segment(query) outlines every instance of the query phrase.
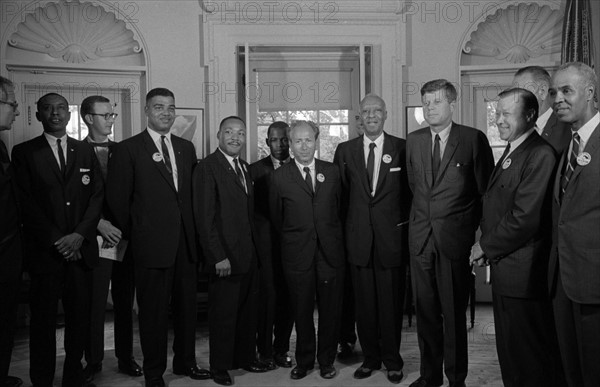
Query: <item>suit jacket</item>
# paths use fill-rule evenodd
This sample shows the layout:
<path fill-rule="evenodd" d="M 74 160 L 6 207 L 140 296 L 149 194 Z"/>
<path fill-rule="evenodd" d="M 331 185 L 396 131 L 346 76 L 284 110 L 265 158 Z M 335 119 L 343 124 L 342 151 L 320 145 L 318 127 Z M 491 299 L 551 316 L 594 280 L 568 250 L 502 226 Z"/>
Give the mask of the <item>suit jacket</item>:
<path fill-rule="evenodd" d="M 590 155 L 591 161 L 585 166 L 577 165 L 574 170 L 561 203 L 559 199 L 560 181 L 569 152 L 564 152 L 559 163 L 553 189 L 553 243 L 550 264 L 550 280 L 553 288 L 555 284 L 556 275 L 560 275 L 566 295 L 574 302 L 585 304 L 600 304 L 600 237 L 600 126 L 597 125 L 583 151 Z"/>
<path fill-rule="evenodd" d="M 411 255 L 418 255 L 422 250 L 431 231 L 446 257 L 453 260 L 468 259 L 470 249 L 474 242 L 475 232 L 479 225 L 481 214 L 481 197 L 485 192 L 489 178 L 494 166 L 493 155 L 487 139 L 484 133 L 476 129 L 452 123 L 451 130 L 441 162 L 437 178 L 432 187 L 432 141 L 430 128 L 424 128 L 409 134 L 407 140 L 407 165 L 409 185 L 413 193 L 413 198 L 409 224 L 410 246 Z"/>
<path fill-rule="evenodd" d="M 570 125 L 564 123 L 559 120 L 556 114 L 552 112 L 551 116 L 544 127 L 541 135 L 554 149 L 559 157 L 566 148 L 567 150 L 571 140 L 571 136 Z"/>
<path fill-rule="evenodd" d="M 246 192 L 234 170 L 221 151 L 218 149 L 200 162 L 194 173 L 193 181 L 194 201 L 194 215 L 197 227 L 197 237 L 200 243 L 204 257 L 205 271 L 215 274 L 215 264 L 227 258 L 231 262 L 231 274 L 241 274 L 246 273 L 255 266 L 256 254 L 255 246 L 254 205 L 254 191 L 252 181 L 248 172 L 248 165 L 245 161 L 240 159 L 241 168 L 244 172 L 245 181 L 248 192 Z"/>
<path fill-rule="evenodd" d="M 359 266 L 368 266 L 373 245 L 375 248 L 375 258 L 385 268 L 401 266 L 404 262 L 408 248 L 408 218 L 411 200 L 411 193 L 408 187 L 406 164 L 406 140 L 385 133 L 382 154 L 392 157 L 390 162 L 381 161 L 375 196 L 371 196 L 371 190 L 366 171 L 362 135 L 355 139 L 339 144 L 336 150 L 334 161 L 340 171 L 343 189 L 346 245 L 349 263 Z"/>
<path fill-rule="evenodd" d="M 0 221 L 0 264 L 3 268 L 0 271 L 0 284 L 13 278 L 20 277 L 22 265 L 22 250 L 19 215 L 16 197 L 16 190 L 14 178 L 12 175 L 12 169 L 5 144 L 0 139 L 0 214 L 2 214 L 2 221 Z"/>
<path fill-rule="evenodd" d="M 96 229 L 102 208 L 103 196 L 103 183 L 100 168 L 93 149 L 89 144 L 67 137 L 67 161 L 66 172 L 63 176 L 50 146 L 45 137 L 41 136 L 20 144 L 14 147 L 12 156 L 16 181 L 23 210 L 23 222 L 26 239 L 26 260 L 31 270 L 52 270 L 62 265 L 64 258 L 55 250 L 54 243 L 63 236 L 76 232 L 85 238 L 80 250 L 84 263 L 91 268 L 98 263 L 98 248 L 96 238 Z"/>
<path fill-rule="evenodd" d="M 272 237 L 275 232 L 270 221 L 269 206 L 269 187 L 271 175 L 275 169 L 271 157 L 269 156 L 253 163 L 249 167 L 250 175 L 254 184 L 254 194 L 255 198 L 254 203 L 254 219 L 257 233 L 256 236 L 257 244 L 256 246 L 261 264 L 264 265 L 271 261 L 273 257 L 273 253 L 277 254 L 279 247 L 278 238 Z"/>
<path fill-rule="evenodd" d="M 124 239 L 129 240 L 133 259 L 136 264 L 148 268 L 164 268 L 172 266 L 175 262 L 182 229 L 185 234 L 190 260 L 196 262 L 197 252 L 194 221 L 192 213 L 192 188 L 191 184 L 192 172 L 196 162 L 194 146 L 190 141 L 171 135 L 171 142 L 175 156 L 171 161 L 177 165 L 178 177 L 178 185 L 177 189 L 162 159 L 156 162 L 152 156 L 159 152 L 147 129 L 139 134 L 114 145 L 109 162 L 106 192 L 106 199 L 109 211 L 109 217 L 122 232 Z"/>
<path fill-rule="evenodd" d="M 531 135 L 509 155 L 510 163 L 508 167 L 497 165 L 488 184 L 487 191 L 484 195 L 480 245 L 487 257 L 491 262 L 491 282 L 495 293 L 503 296 L 523 298 L 547 297 L 547 272 L 551 234 L 551 187 L 556 165 L 556 157 L 553 148 L 534 131 Z"/>
<path fill-rule="evenodd" d="M 340 215 L 341 201 L 341 181 L 338 168 L 334 164 L 316 159 L 315 164 L 315 193 L 311 192 L 295 162 L 291 162 L 281 167 L 272 174 L 269 201 L 271 217 L 275 226 L 281 233 L 282 262 L 285 267 L 295 270 L 309 270 L 319 246 L 327 262 L 334 267 L 339 267 L 345 264 L 344 252 L 343 231 Z"/>

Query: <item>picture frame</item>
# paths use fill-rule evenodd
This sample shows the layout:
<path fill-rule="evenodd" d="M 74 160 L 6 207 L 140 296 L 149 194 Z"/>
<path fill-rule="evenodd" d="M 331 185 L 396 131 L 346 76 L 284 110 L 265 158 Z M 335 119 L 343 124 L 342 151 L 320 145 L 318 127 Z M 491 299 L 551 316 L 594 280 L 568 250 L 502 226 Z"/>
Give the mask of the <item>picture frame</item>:
<path fill-rule="evenodd" d="M 191 141 L 194 145 L 196 152 L 197 159 L 199 160 L 203 158 L 205 154 L 205 141 L 204 118 L 204 109 L 201 108 L 176 107 L 176 117 L 171 129 L 171 133 L 187 140 Z"/>
<path fill-rule="evenodd" d="M 406 106 L 405 116 L 406 124 L 406 135 L 414 131 L 428 126 L 428 125 L 424 118 L 423 107 L 421 106 Z"/>

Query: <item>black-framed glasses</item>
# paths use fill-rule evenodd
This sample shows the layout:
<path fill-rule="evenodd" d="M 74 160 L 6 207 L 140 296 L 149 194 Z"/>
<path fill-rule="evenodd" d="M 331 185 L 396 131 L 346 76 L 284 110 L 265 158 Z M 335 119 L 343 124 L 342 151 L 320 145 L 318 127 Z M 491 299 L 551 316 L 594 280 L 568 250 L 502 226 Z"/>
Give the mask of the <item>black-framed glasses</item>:
<path fill-rule="evenodd" d="M 118 113 L 88 113 L 88 114 L 97 116 L 101 116 L 104 117 L 105 120 L 114 119 L 118 116 Z"/>
<path fill-rule="evenodd" d="M 19 105 L 17 102 L 13 102 L 9 101 L 0 100 L 0 103 L 6 104 L 12 107 L 14 112 L 15 111 L 16 111 Z"/>

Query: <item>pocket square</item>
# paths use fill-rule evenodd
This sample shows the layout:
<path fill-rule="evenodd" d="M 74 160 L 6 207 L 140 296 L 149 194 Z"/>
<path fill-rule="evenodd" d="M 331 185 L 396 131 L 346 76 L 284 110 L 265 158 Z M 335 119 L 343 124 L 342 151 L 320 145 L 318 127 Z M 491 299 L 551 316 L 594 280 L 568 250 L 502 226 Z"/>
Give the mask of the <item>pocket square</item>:
<path fill-rule="evenodd" d="M 390 172 L 396 172 L 401 171 L 401 167 L 393 167 L 395 168 L 390 168 Z"/>
<path fill-rule="evenodd" d="M 90 169 L 84 168 L 80 168 L 80 172 L 84 173 L 85 172 L 90 172 Z"/>

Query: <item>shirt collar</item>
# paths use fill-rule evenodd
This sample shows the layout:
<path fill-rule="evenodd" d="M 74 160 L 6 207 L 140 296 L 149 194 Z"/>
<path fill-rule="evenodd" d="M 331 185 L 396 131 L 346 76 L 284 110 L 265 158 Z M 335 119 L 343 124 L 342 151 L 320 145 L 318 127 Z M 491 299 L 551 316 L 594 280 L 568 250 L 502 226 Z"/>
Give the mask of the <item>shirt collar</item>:
<path fill-rule="evenodd" d="M 281 166 L 289 162 L 291 158 L 289 155 L 288 158 L 282 161 L 275 158 L 271 155 L 268 157 L 270 157 L 273 164 L 273 165 L 277 165 Z"/>
<path fill-rule="evenodd" d="M 536 122 L 537 127 L 543 130 L 548 121 L 553 111 L 553 109 L 549 108 L 542 114 L 540 115 L 539 116 Z"/>
<path fill-rule="evenodd" d="M 299 169 L 301 170 L 302 172 L 304 167 L 308 167 L 311 171 L 315 169 L 315 158 L 313 158 L 312 162 L 308 166 L 301 164 L 296 160 L 294 158 L 294 161 Z"/>
<path fill-rule="evenodd" d="M 376 148 L 381 149 L 382 149 L 384 140 L 384 134 L 383 132 L 373 141 L 370 139 L 365 135 L 363 137 L 363 145 L 365 149 L 369 149 L 369 145 L 372 143 L 376 143 Z"/>
<path fill-rule="evenodd" d="M 510 143 L 511 148 L 510 149 L 511 154 L 514 150 L 515 150 L 532 134 L 536 127 L 532 127 L 523 134 L 518 138 Z"/>
<path fill-rule="evenodd" d="M 444 143 L 448 140 L 451 129 L 453 123 L 451 122 L 448 126 L 438 133 L 436 133 L 431 129 L 430 130 L 432 134 L 432 138 L 436 138 L 435 137 L 436 134 L 439 135 L 440 139 L 441 142 Z"/>
<path fill-rule="evenodd" d="M 56 137 L 49 134 L 45 132 L 43 132 L 43 134 L 46 139 L 49 143 L 51 145 L 52 145 L 56 144 L 56 140 L 59 139 L 61 140 L 61 145 L 64 144 L 66 144 L 67 139 L 67 135 L 66 134 L 63 136 L 59 138 Z"/>
<path fill-rule="evenodd" d="M 580 138 L 583 142 L 585 144 L 587 143 L 594 130 L 600 123 L 600 112 L 597 112 L 589 121 L 580 128 L 577 132 L 579 134 Z"/>
<path fill-rule="evenodd" d="M 148 127 L 147 130 L 154 142 L 156 142 L 160 141 L 162 135 L 164 134 L 159 133 Z M 169 132 L 163 135 L 171 142 L 171 132 L 169 131 Z"/>
<path fill-rule="evenodd" d="M 234 159 L 236 159 L 237 158 L 239 163 L 239 155 L 235 157 L 231 156 L 226 153 L 219 147 L 218 148 L 218 149 L 225 157 L 231 165 L 234 165 Z"/>

